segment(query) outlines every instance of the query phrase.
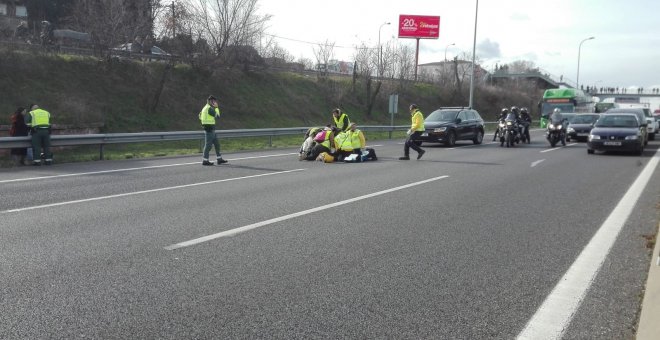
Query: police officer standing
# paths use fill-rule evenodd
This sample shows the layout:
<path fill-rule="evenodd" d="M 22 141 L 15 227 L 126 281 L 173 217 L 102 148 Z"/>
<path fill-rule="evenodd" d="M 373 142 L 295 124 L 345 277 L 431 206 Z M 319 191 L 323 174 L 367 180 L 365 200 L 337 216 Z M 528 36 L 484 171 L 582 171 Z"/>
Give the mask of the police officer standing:
<path fill-rule="evenodd" d="M 40 166 L 42 155 L 45 160 L 45 165 L 52 165 L 52 155 L 50 151 L 51 138 L 50 137 L 51 132 L 50 117 L 50 113 L 40 108 L 35 104 L 31 104 L 29 107 L 29 115 L 26 116 L 26 124 L 31 130 L 33 150 L 34 150 L 34 156 L 33 165 Z"/>
<path fill-rule="evenodd" d="M 202 165 L 209 166 L 215 165 L 214 163 L 209 161 L 209 154 L 212 147 L 215 147 L 218 165 L 228 162 L 221 157 L 219 142 L 215 133 L 215 128 L 216 118 L 219 117 L 220 113 L 218 106 L 217 98 L 211 95 L 207 98 L 207 103 L 199 113 L 199 119 L 205 131 L 205 146 L 203 152 L 203 160 Z"/>

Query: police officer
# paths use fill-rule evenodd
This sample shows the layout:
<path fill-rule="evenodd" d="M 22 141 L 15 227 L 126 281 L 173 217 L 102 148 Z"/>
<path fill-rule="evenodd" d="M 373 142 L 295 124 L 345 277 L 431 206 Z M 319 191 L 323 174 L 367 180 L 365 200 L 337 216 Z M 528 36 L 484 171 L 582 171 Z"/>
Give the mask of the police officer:
<path fill-rule="evenodd" d="M 44 110 L 39 108 L 39 106 L 35 104 L 31 104 L 29 107 L 29 115 L 26 116 L 26 124 L 31 129 L 33 152 L 34 150 L 34 156 L 33 165 L 37 166 L 41 166 L 41 159 L 43 156 L 45 165 L 52 165 L 52 155 L 50 151 L 51 140 L 50 136 L 51 132 L 50 117 L 50 113 Z"/>
<path fill-rule="evenodd" d="M 332 112 L 333 116 L 333 120 L 334 126 L 338 128 L 341 132 L 346 132 L 349 128 L 350 124 L 350 120 L 347 114 L 343 112 L 338 108 L 337 108 Z"/>
<path fill-rule="evenodd" d="M 399 158 L 399 160 L 409 160 L 409 149 L 411 148 L 418 152 L 417 160 L 421 158 L 425 152 L 421 147 L 415 144 L 415 140 L 425 131 L 424 122 L 424 117 L 422 113 L 418 108 L 417 104 L 411 104 L 409 107 L 412 122 L 411 127 L 408 131 L 408 136 L 405 142 L 404 147 L 404 156 Z"/>
<path fill-rule="evenodd" d="M 221 157 L 219 142 L 215 133 L 215 127 L 216 119 L 220 114 L 217 98 L 212 95 L 208 97 L 207 102 L 199 114 L 200 121 L 205 131 L 205 145 L 203 153 L 203 160 L 202 165 L 209 166 L 215 165 L 214 163 L 209 161 L 209 154 L 212 147 L 215 147 L 215 150 L 217 158 L 217 164 L 219 165 L 228 162 Z"/>

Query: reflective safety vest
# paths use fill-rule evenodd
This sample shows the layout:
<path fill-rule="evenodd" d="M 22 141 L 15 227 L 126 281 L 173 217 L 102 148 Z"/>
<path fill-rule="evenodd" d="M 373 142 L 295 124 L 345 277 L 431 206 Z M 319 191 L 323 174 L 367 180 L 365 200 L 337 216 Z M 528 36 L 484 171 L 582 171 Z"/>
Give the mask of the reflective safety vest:
<path fill-rule="evenodd" d="M 352 147 L 354 149 L 363 148 L 362 143 L 360 137 L 361 132 L 359 129 L 355 129 L 357 130 L 347 132 L 349 133 L 349 134 Z"/>
<path fill-rule="evenodd" d="M 350 120 L 345 113 L 340 113 L 342 114 L 338 118 L 333 115 L 333 118 L 335 125 L 339 129 L 343 131 L 349 126 L 350 126 Z M 344 126 L 344 124 L 344 118 L 346 118 L 346 121 Z"/>
<path fill-rule="evenodd" d="M 415 131 L 425 131 L 424 120 L 423 114 L 417 109 L 415 109 L 415 111 L 412 115 L 412 124 L 411 128 Z"/>
<path fill-rule="evenodd" d="M 199 118 L 201 122 L 202 125 L 215 125 L 216 121 L 214 117 L 217 116 L 221 113 L 220 112 L 219 108 L 214 108 L 215 114 L 215 115 L 216 116 L 212 116 L 208 114 L 208 109 L 212 107 L 208 104 L 206 104 L 199 114 Z"/>
<path fill-rule="evenodd" d="M 35 109 L 37 110 L 30 111 L 31 118 L 31 122 L 27 125 L 33 127 L 49 127 L 50 125 L 49 121 L 50 117 L 50 113 L 42 109 Z"/>
<path fill-rule="evenodd" d="M 330 137 L 332 133 L 330 132 L 332 131 L 326 131 L 325 135 L 325 139 L 323 142 L 319 143 L 329 149 L 331 149 L 331 142 Z"/>
<path fill-rule="evenodd" d="M 353 149 L 352 145 L 350 132 L 341 132 L 335 137 L 335 141 L 338 149 L 342 151 L 352 151 Z"/>

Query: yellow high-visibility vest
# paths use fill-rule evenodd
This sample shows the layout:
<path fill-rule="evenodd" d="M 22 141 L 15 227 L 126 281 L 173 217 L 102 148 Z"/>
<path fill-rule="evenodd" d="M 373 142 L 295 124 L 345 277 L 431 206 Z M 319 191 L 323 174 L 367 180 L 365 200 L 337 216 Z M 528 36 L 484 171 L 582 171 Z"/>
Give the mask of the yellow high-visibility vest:
<path fill-rule="evenodd" d="M 27 124 L 32 127 L 49 127 L 50 125 L 49 121 L 50 117 L 50 113 L 42 109 L 38 108 L 38 109 L 31 111 L 30 110 L 31 120 L 31 124 Z"/>
<path fill-rule="evenodd" d="M 202 125 L 215 125 L 216 122 L 215 117 L 208 114 L 208 109 L 212 107 L 208 104 L 206 104 L 199 114 L 199 118 L 200 120 Z M 214 108 L 217 117 L 220 113 L 220 112 L 219 108 Z"/>

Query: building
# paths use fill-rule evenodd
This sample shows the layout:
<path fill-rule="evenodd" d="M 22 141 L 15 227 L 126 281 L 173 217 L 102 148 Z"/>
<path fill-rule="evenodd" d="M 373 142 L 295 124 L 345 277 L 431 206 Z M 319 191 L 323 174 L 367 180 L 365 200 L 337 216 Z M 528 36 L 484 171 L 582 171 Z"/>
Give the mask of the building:
<path fill-rule="evenodd" d="M 0 36 L 7 37 L 12 37 L 18 25 L 24 24 L 27 28 L 27 19 L 28 15 L 27 8 L 24 0 L 0 0 Z"/>

